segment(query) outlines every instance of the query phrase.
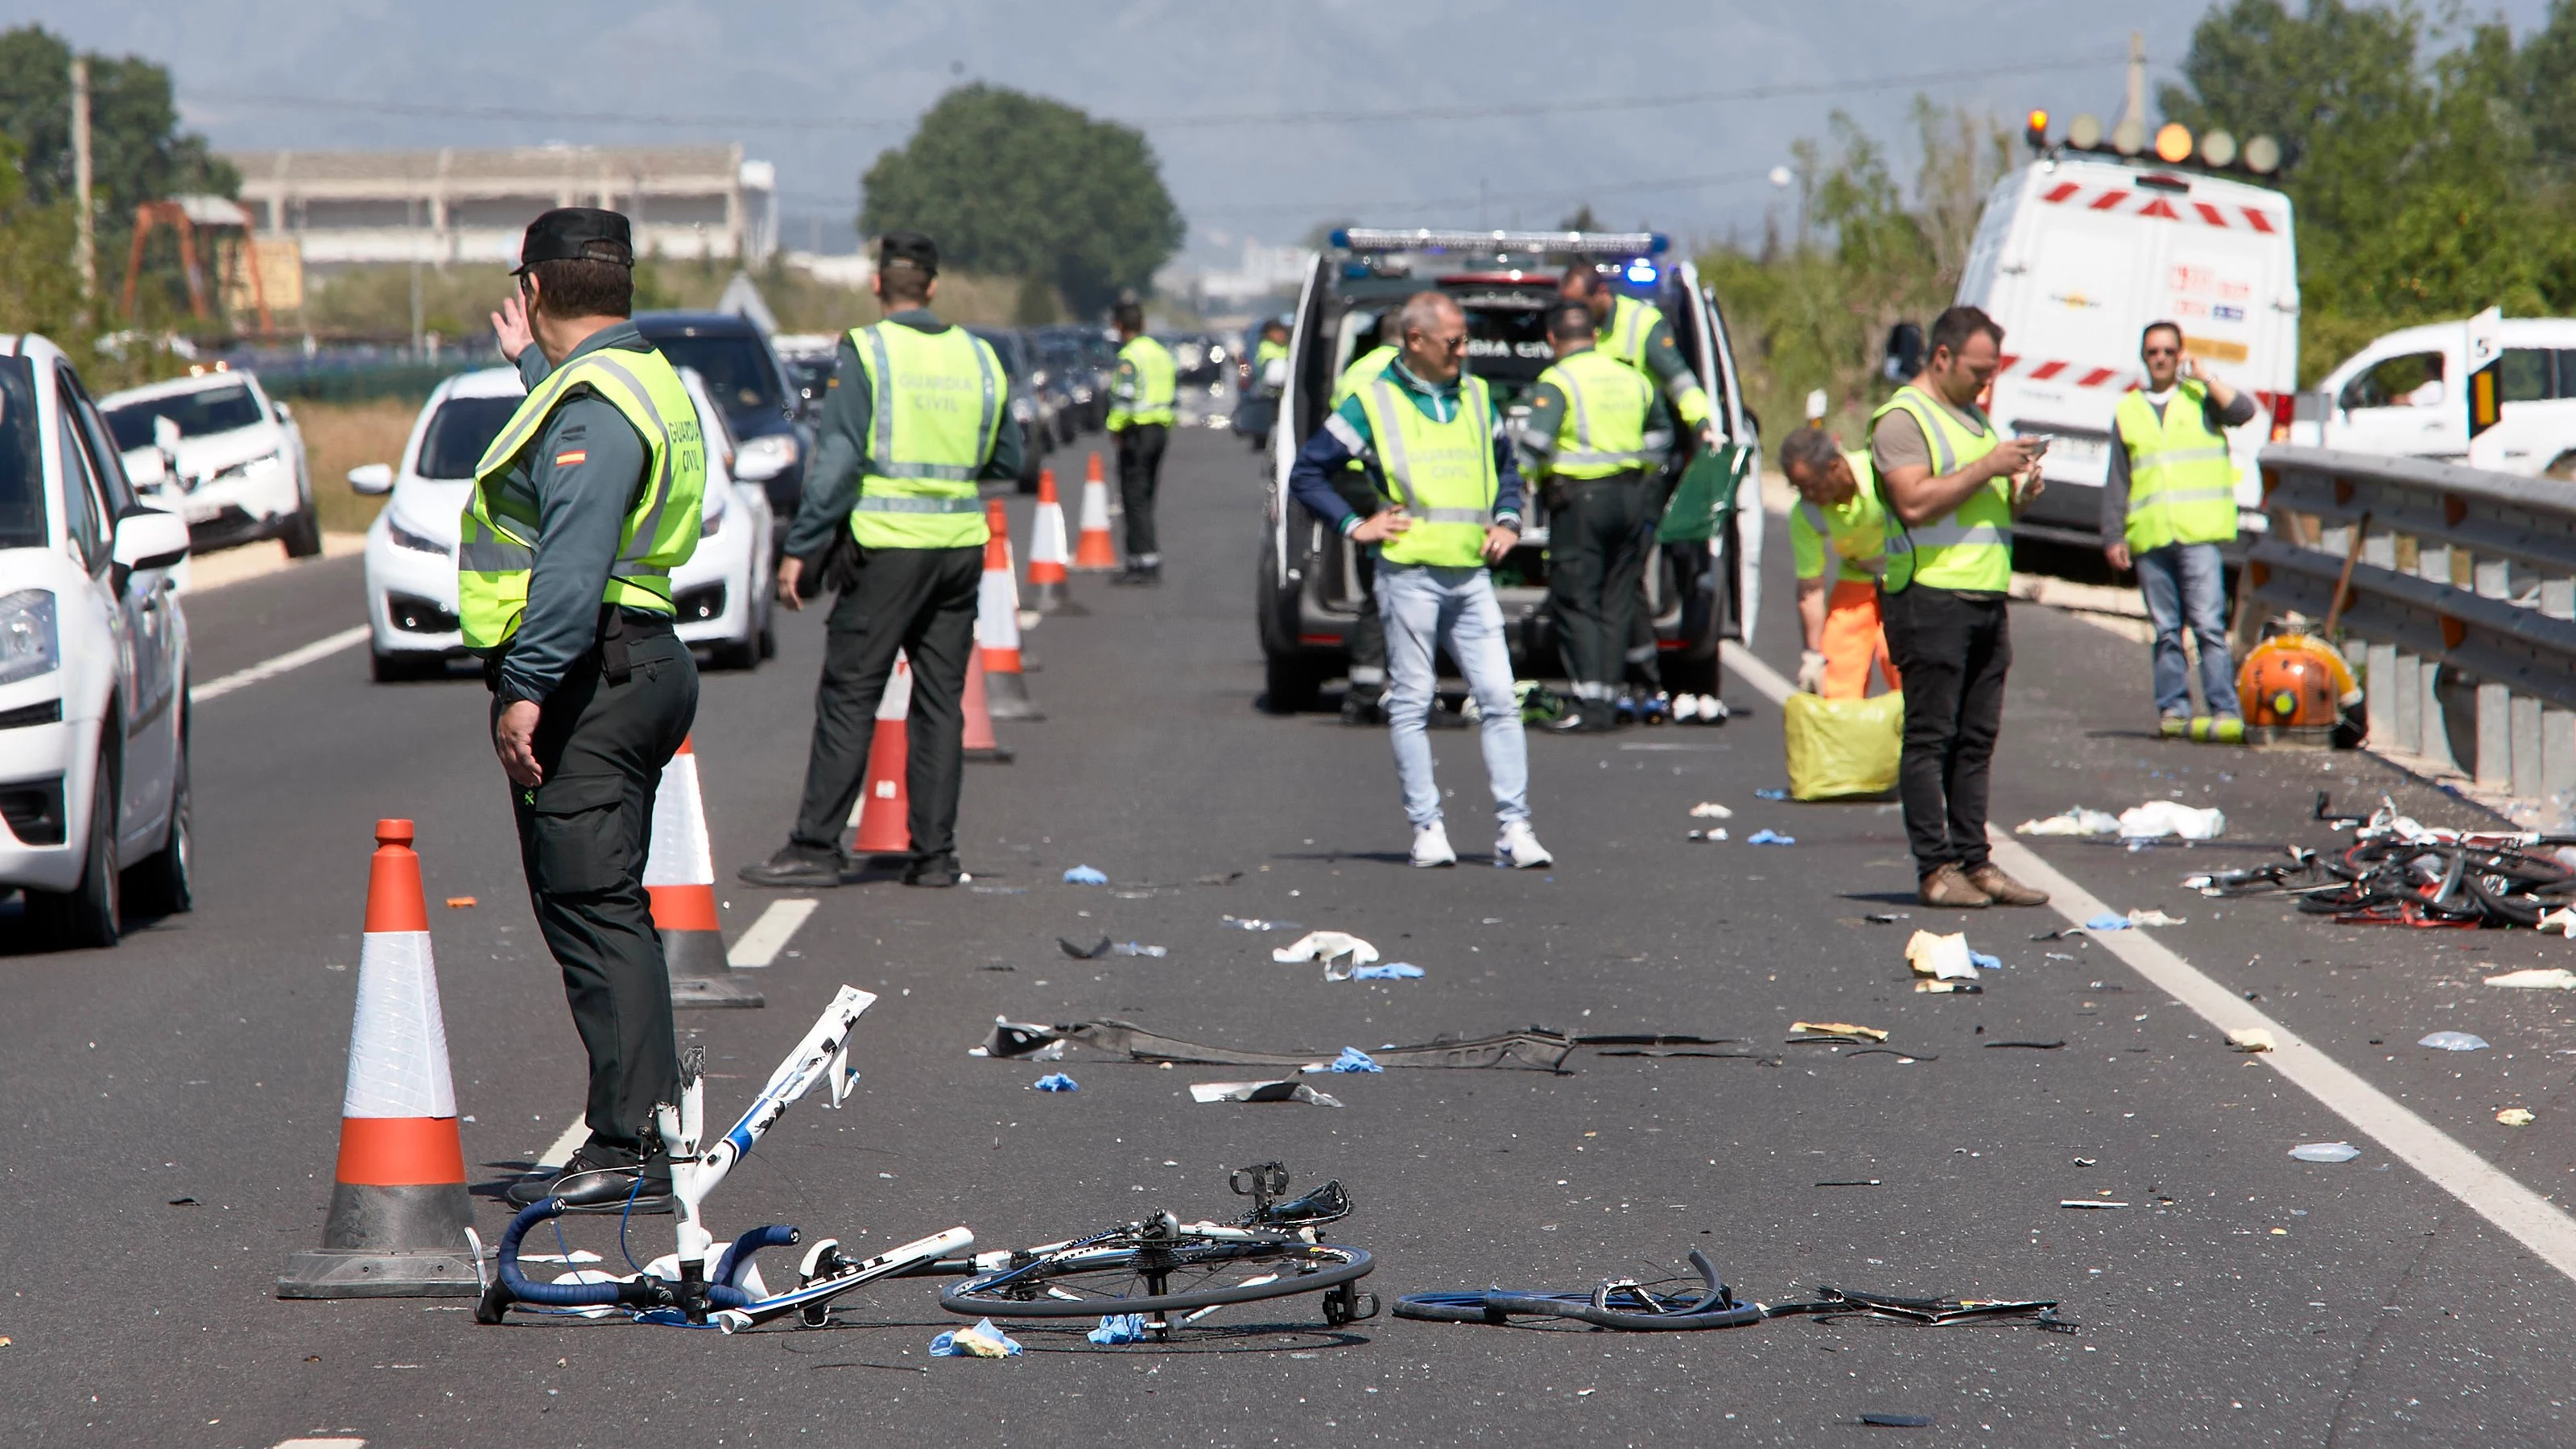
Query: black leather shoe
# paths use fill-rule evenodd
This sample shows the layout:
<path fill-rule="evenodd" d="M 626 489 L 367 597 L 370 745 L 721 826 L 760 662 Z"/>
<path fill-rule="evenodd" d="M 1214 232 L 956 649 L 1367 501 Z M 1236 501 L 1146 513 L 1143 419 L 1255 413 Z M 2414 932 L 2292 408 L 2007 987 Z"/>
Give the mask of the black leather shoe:
<path fill-rule="evenodd" d="M 1345 693 L 1340 712 L 1341 721 L 1345 726 L 1360 727 L 1373 727 L 1384 723 L 1382 707 L 1377 701 Z"/>
<path fill-rule="evenodd" d="M 763 862 L 741 868 L 737 878 L 749 885 L 782 888 L 820 888 L 840 885 L 851 866 L 838 850 L 822 849 L 791 843 Z"/>
<path fill-rule="evenodd" d="M 509 1187 L 505 1196 L 514 1206 L 525 1207 L 552 1197 L 563 1199 L 568 1213 L 612 1213 L 665 1214 L 672 1211 L 671 1181 L 666 1162 L 611 1162 L 602 1160 L 606 1155 L 586 1143 L 554 1178 L 530 1176 Z"/>
<path fill-rule="evenodd" d="M 1426 717 L 1425 724 L 1427 730 L 1461 730 L 1467 728 L 1469 722 L 1456 711 L 1435 700 Z"/>
<path fill-rule="evenodd" d="M 931 888 L 950 888 L 959 884 L 964 874 L 955 855 L 942 855 L 913 861 L 908 864 L 902 876 L 902 885 Z"/>

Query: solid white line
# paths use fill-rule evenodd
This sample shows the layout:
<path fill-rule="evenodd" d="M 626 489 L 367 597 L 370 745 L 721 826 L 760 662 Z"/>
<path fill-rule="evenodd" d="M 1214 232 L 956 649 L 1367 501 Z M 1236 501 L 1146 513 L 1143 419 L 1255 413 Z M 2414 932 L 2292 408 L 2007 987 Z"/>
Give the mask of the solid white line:
<path fill-rule="evenodd" d="M 281 1441 L 272 1449 L 362 1449 L 367 1442 L 364 1438 L 346 1437 L 300 1437 Z"/>
<path fill-rule="evenodd" d="M 193 688 L 190 695 L 192 702 L 209 701 L 342 652 L 367 640 L 371 632 L 369 626 L 357 625 Z"/>
<path fill-rule="evenodd" d="M 2090 938 L 2222 1033 L 2255 1027 L 2271 1032 L 2276 1048 L 2257 1057 L 2334 1113 L 2526 1247 L 2568 1279 L 2576 1280 L 2576 1219 L 2199 970 L 2141 929 L 2092 934 Z M 2007 872 L 2051 894 L 2050 906 L 2069 924 L 2080 926 L 2109 908 L 2016 839 L 1993 833 L 1990 850 Z M 1741 649 L 1724 651 L 1723 662 L 1777 705 L 1792 691 L 1789 681 Z"/>
<path fill-rule="evenodd" d="M 819 901 L 809 898 L 793 898 L 774 901 L 729 951 L 728 965 L 735 968 L 764 968 L 770 966 L 794 934 L 818 907 Z"/>
<path fill-rule="evenodd" d="M 541 1172 L 551 1169 L 560 1169 L 588 1138 L 589 1130 L 582 1114 L 576 1113 L 571 1124 L 539 1158 L 535 1171 Z"/>

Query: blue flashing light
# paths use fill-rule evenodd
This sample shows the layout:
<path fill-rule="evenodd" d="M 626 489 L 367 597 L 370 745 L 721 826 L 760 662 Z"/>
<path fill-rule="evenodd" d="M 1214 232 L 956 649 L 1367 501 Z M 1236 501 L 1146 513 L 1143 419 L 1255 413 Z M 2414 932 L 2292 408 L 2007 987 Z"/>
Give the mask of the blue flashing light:
<path fill-rule="evenodd" d="M 1634 285 L 1646 286 L 1655 283 L 1659 275 L 1657 269 L 1651 261 L 1641 257 L 1633 260 L 1628 264 L 1625 274 L 1627 281 Z"/>
<path fill-rule="evenodd" d="M 1350 246 L 1348 229 L 1334 229 L 1329 238 L 1329 244 L 1333 249 L 1347 250 Z"/>

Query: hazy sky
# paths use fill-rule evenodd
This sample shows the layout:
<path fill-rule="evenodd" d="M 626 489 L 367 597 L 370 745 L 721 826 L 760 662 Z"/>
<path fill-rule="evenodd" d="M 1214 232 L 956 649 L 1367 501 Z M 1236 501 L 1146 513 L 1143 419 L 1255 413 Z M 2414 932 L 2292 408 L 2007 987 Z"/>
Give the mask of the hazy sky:
<path fill-rule="evenodd" d="M 1248 235 L 1285 242 L 1328 215 L 1402 224 L 1548 225 L 1586 198 L 1606 220 L 1693 235 L 1758 232 L 1776 194 L 1762 176 L 1839 106 L 1883 138 L 1899 139 L 1915 92 L 2016 117 L 2029 107 L 2117 114 L 2127 33 L 2144 30 L 2153 81 L 2170 76 L 2202 6 L 2073 4 L 2065 0 L 1800 0 L 1652 0 L 1592 5 L 1462 0 L 1288 0 L 1269 6 L 1153 0 L 806 5 L 677 0 L 513 0 L 24 0 L 12 9 L 92 50 L 145 55 L 172 68 L 187 121 L 222 147 L 492 146 L 556 141 L 735 140 L 778 165 L 788 244 L 846 250 L 859 173 L 947 86 L 972 78 L 1023 88 L 1143 125 L 1191 227 L 1191 255 L 1218 260 Z M 1523 109 L 1522 114 L 1341 120 L 1352 112 Z M 2528 28 L 2545 14 L 2547 0 L 2478 5 Z M 1646 108 L 1617 101 L 1739 93 Z"/>

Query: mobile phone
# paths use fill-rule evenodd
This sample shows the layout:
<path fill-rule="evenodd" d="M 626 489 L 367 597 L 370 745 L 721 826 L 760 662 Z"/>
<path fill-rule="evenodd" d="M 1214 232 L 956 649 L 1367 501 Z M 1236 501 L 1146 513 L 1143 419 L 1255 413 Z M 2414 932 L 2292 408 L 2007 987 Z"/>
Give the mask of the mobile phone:
<path fill-rule="evenodd" d="M 2031 456 L 2035 459 L 2045 455 L 2055 440 L 2054 435 L 2044 434 L 2026 434 L 2021 436 L 2021 440 L 2031 444 Z"/>

